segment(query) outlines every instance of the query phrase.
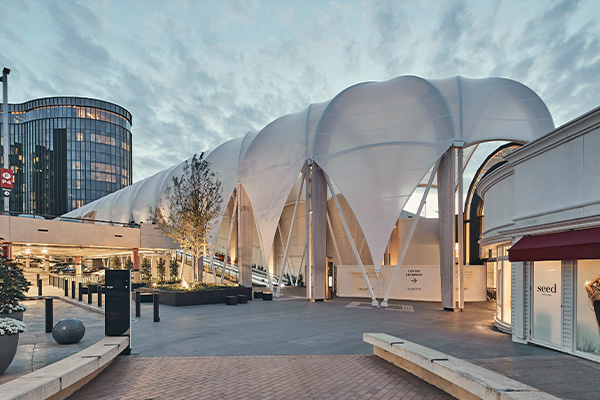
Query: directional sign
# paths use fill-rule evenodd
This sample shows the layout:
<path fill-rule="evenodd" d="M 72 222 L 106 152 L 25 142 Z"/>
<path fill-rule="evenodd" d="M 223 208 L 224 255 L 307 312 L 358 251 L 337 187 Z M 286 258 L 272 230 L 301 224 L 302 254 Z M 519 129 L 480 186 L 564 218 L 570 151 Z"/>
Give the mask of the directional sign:
<path fill-rule="evenodd" d="M 12 189 L 8 188 L 2 188 L 3 196 L 6 197 L 10 197 Z"/>
<path fill-rule="evenodd" d="M 0 187 L 4 189 L 4 188 L 11 189 L 13 188 L 13 173 L 11 169 L 1 168 L 0 171 Z"/>
<path fill-rule="evenodd" d="M 414 277 L 411 281 L 414 283 L 418 282 L 417 281 L 416 277 L 415 279 Z"/>

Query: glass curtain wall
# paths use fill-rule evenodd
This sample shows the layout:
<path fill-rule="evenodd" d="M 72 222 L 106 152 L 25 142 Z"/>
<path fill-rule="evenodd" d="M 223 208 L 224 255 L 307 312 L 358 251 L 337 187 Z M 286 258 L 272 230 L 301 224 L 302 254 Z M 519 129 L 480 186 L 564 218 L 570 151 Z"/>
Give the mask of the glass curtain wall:
<path fill-rule="evenodd" d="M 70 97 L 58 97 L 34 100 L 21 104 L 9 104 L 10 152 L 9 163 L 14 172 L 15 183 L 9 209 L 14 212 L 33 213 L 55 216 L 63 214 L 126 186 L 132 184 L 131 133 L 132 115 L 120 106 L 100 100 Z"/>

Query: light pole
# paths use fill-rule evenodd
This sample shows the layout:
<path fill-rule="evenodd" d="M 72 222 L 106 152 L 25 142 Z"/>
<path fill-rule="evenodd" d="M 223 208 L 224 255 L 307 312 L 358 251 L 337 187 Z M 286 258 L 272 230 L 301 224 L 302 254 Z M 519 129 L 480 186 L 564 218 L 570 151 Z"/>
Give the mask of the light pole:
<path fill-rule="evenodd" d="M 8 85 L 7 78 L 10 72 L 9 68 L 4 67 L 2 74 L 1 81 L 3 84 L 3 139 L 3 166 L 5 169 L 9 169 L 9 164 L 8 160 L 9 156 L 10 141 L 9 140 L 8 111 Z M 9 211 L 9 197 L 4 196 L 4 211 L 7 215 Z"/>

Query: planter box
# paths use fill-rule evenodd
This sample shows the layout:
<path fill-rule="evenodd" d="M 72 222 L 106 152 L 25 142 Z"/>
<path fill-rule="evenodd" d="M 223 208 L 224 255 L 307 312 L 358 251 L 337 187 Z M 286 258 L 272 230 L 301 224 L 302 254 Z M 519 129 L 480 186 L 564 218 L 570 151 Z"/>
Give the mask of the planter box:
<path fill-rule="evenodd" d="M 233 288 L 228 288 L 199 291 L 169 291 L 159 290 L 159 303 L 162 304 L 174 306 L 180 306 L 209 304 L 226 303 L 226 296 L 236 296 L 240 294 L 246 295 L 250 300 L 252 295 L 252 289 L 244 287 L 235 287 Z"/>

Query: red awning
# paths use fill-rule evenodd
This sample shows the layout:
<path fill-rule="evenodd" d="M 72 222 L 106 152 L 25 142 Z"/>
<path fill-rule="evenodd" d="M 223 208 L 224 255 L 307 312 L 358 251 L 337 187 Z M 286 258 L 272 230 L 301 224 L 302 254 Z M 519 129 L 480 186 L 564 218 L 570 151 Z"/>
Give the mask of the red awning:
<path fill-rule="evenodd" d="M 600 228 L 570 231 L 544 235 L 532 236 L 526 236 L 521 239 L 509 249 L 509 261 L 533 261 L 556 260 L 596 259 L 600 259 Z"/>

